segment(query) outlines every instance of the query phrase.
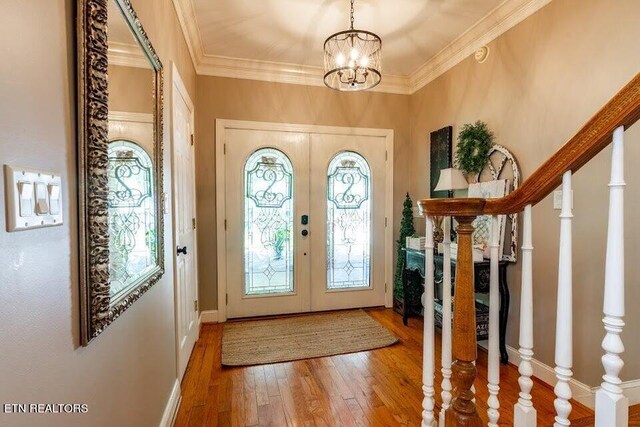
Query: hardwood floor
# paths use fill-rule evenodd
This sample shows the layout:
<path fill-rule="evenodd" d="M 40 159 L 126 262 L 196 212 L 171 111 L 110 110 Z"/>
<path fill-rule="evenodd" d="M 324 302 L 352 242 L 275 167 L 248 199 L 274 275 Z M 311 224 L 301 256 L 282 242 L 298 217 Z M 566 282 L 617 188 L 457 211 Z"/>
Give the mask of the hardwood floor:
<path fill-rule="evenodd" d="M 408 327 L 402 326 L 402 318 L 388 309 L 370 309 L 368 313 L 400 338 L 400 342 L 390 347 L 357 353 L 267 365 L 229 368 L 220 366 L 222 324 L 203 325 L 182 383 L 182 401 L 174 426 L 419 426 L 421 421 L 422 401 L 422 320 L 410 318 Z M 517 368 L 511 365 L 501 367 L 500 400 L 501 409 L 500 426 L 513 426 L 513 406 L 518 397 Z M 536 380 L 532 393 L 534 403 L 538 411 L 538 425 L 549 426 L 554 423 L 553 390 L 547 385 Z M 478 377 L 475 384 L 480 415 L 486 423 L 487 376 L 485 352 L 479 350 Z M 573 401 L 571 419 L 574 426 L 593 426 L 593 411 Z M 640 426 L 640 411 L 632 411 L 637 422 L 629 425 Z M 439 362 L 440 336 L 436 335 L 436 355 Z M 436 375 L 436 384 L 441 382 L 439 370 Z M 437 385 L 438 402 L 440 389 Z"/>

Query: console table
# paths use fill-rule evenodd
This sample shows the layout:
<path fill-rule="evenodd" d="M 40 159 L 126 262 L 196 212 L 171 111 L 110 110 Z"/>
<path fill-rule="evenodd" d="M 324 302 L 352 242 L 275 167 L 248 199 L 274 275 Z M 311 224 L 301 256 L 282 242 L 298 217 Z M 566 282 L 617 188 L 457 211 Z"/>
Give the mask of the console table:
<path fill-rule="evenodd" d="M 408 317 L 412 315 L 421 316 L 422 306 L 420 299 L 424 289 L 425 265 L 425 255 L 424 251 L 405 249 L 406 258 L 403 273 L 403 303 L 397 304 L 396 308 L 403 316 L 403 322 L 406 326 Z M 499 287 L 500 299 L 499 322 L 499 335 L 501 362 L 505 365 L 508 361 L 505 340 L 510 296 L 507 281 L 506 269 L 508 261 L 499 261 Z M 441 327 L 442 299 L 443 257 L 437 253 L 434 257 L 435 271 L 435 299 L 436 325 Z M 490 261 L 474 262 L 474 277 L 475 293 L 488 294 L 490 287 Z M 488 338 L 488 306 L 476 300 L 477 337 L 481 340 Z M 452 295 L 454 294 L 456 261 L 451 259 Z"/>

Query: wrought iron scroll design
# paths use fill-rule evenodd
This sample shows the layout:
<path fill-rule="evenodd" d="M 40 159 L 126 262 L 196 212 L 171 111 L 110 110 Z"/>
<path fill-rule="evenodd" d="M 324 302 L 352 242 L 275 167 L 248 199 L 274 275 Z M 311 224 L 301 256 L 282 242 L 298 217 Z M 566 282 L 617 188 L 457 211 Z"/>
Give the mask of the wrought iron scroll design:
<path fill-rule="evenodd" d="M 247 183 L 246 196 L 254 201 L 257 207 L 270 208 L 277 208 L 282 207 L 284 203 L 292 197 L 292 174 L 286 170 L 283 164 L 277 162 L 275 157 L 269 156 L 262 156 L 261 159 L 252 170 L 247 173 Z M 278 191 L 275 188 L 278 183 L 282 183 L 288 190 L 284 192 Z M 255 187 L 257 182 L 264 183 L 268 183 L 267 188 Z"/>
<path fill-rule="evenodd" d="M 275 148 L 264 148 L 252 153 L 245 165 L 245 214 L 244 225 L 245 243 L 244 252 L 245 274 L 245 295 L 252 295 L 284 293 L 293 292 L 293 248 L 291 239 L 293 231 L 292 213 L 293 185 L 293 168 L 285 154 Z"/>
<path fill-rule="evenodd" d="M 370 219 L 371 213 L 370 206 L 370 170 L 364 158 L 355 152 L 343 152 L 336 155 L 329 166 L 327 188 L 328 209 L 327 214 L 327 289 L 343 289 L 365 287 L 370 286 Z"/>
<path fill-rule="evenodd" d="M 338 209 L 356 209 L 360 208 L 362 204 L 368 200 L 369 194 L 369 176 L 365 174 L 355 160 L 345 159 L 335 169 L 328 177 L 328 196 L 330 201 L 333 202 Z"/>

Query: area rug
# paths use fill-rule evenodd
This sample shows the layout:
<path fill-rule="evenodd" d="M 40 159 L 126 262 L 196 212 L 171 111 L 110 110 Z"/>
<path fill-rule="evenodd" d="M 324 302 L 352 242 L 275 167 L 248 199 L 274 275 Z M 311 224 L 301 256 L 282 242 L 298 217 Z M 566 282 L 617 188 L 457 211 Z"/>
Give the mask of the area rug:
<path fill-rule="evenodd" d="M 388 346 L 393 344 L 399 340 L 379 323 L 361 310 L 356 310 L 272 319 L 232 322 L 226 322 L 223 329 L 222 348 L 222 364 L 229 366 L 255 365 L 288 361 L 364 351 Z"/>

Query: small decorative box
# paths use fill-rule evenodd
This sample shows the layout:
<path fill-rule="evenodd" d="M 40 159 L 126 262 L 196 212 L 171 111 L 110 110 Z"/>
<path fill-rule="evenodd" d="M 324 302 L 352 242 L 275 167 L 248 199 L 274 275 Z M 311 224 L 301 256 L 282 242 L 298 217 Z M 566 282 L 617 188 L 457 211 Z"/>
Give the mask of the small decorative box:
<path fill-rule="evenodd" d="M 406 240 L 406 248 L 416 250 L 421 250 L 421 251 L 425 250 L 426 241 L 426 237 L 407 237 Z"/>

